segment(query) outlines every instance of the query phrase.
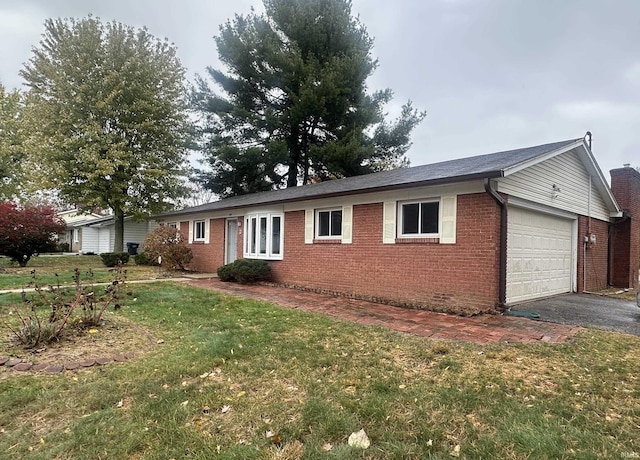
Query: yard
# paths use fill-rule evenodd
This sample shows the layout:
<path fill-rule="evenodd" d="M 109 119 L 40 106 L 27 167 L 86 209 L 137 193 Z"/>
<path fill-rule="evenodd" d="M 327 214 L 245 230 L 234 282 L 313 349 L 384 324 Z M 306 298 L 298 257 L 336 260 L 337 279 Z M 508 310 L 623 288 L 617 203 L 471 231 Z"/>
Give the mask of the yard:
<path fill-rule="evenodd" d="M 472 458 L 616 458 L 640 456 L 640 376 L 640 337 L 590 330 L 580 333 L 572 344 L 500 344 L 484 346 L 420 338 L 230 296 L 172 283 L 132 285 L 134 293 L 118 312 L 109 312 L 106 325 L 117 325 L 126 338 L 128 321 L 152 335 L 153 348 L 128 361 L 55 374 L 20 372 L 0 366 L 0 451 L 13 458 L 129 459 L 212 458 L 228 459 L 369 458 L 373 459 Z M 366 450 L 348 446 L 348 435 L 364 428 L 372 443 Z M 0 318 L 8 318 L 9 304 L 19 301 L 19 295 L 0 295 Z M 0 332 L 0 358 L 11 349 L 6 328 Z M 111 337 L 112 329 L 103 326 L 91 337 L 98 347 L 100 336 Z"/>
<path fill-rule="evenodd" d="M 107 282 L 113 279 L 112 270 L 103 265 L 99 256 L 95 255 L 79 255 L 75 256 L 40 256 L 32 258 L 26 267 L 20 267 L 5 257 L 0 257 L 0 290 L 7 289 L 15 289 L 25 287 L 34 280 L 41 285 L 73 284 L 74 269 L 79 268 L 82 281 L 88 281 L 90 276 L 89 269 L 93 274 L 93 282 Z M 138 266 L 132 260 L 126 266 L 128 280 L 146 279 L 158 276 L 159 272 L 158 267 Z"/>

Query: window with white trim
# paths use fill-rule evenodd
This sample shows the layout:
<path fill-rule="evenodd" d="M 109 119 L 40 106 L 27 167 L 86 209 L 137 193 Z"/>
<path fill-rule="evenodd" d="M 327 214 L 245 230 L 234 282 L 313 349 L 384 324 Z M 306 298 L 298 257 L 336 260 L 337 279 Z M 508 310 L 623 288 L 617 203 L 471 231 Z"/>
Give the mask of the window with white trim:
<path fill-rule="evenodd" d="M 342 235 L 342 208 L 338 208 L 336 209 L 316 210 L 316 215 L 315 237 L 318 239 L 339 239 Z"/>
<path fill-rule="evenodd" d="M 440 202 L 437 198 L 430 200 L 424 200 L 399 203 L 399 209 L 398 224 L 400 237 L 433 238 L 439 237 L 439 230 Z"/>
<path fill-rule="evenodd" d="M 73 241 L 76 243 L 80 242 L 79 241 L 79 229 L 74 229 L 73 232 Z"/>
<path fill-rule="evenodd" d="M 257 213 L 245 215 L 245 220 L 244 243 L 244 258 L 253 258 L 279 260 L 283 259 L 283 237 L 284 233 L 283 228 L 284 217 L 282 213 Z"/>
<path fill-rule="evenodd" d="M 166 225 L 171 228 L 177 229 L 177 223 L 175 222 L 171 222 Z"/>
<path fill-rule="evenodd" d="M 199 221 L 194 221 L 193 228 L 193 240 L 196 241 L 204 241 L 205 239 L 205 222 L 206 221 L 203 220 Z"/>

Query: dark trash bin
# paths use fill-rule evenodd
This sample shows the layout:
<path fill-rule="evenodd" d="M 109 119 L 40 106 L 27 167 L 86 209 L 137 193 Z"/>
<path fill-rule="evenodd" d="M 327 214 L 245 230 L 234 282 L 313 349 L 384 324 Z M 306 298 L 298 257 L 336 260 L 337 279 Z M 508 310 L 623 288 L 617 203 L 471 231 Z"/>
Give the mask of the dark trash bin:
<path fill-rule="evenodd" d="M 139 243 L 128 242 L 126 243 L 127 249 L 127 251 L 129 255 L 137 255 L 138 253 Z"/>

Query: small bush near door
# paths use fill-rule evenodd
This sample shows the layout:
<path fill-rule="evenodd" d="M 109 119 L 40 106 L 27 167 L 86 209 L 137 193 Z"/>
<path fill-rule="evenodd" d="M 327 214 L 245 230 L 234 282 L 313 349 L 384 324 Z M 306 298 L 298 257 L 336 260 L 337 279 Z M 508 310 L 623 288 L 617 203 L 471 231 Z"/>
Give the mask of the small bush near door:
<path fill-rule="evenodd" d="M 264 260 L 248 259 L 239 259 L 231 263 L 218 268 L 217 273 L 220 280 L 225 282 L 236 281 L 242 284 L 249 284 L 261 281 L 269 281 L 271 278 L 271 269 L 268 263 Z"/>

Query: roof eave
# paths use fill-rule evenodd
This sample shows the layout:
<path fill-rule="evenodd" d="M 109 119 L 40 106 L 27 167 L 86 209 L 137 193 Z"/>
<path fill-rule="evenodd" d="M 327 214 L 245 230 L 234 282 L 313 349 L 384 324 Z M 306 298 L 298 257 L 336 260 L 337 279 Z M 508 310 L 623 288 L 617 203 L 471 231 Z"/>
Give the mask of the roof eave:
<path fill-rule="evenodd" d="M 195 211 L 192 209 L 186 209 L 170 213 L 166 213 L 152 217 L 157 219 L 161 219 L 190 214 L 197 214 L 209 212 L 223 211 L 267 205 L 288 203 L 311 200 L 372 193 L 418 187 L 442 185 L 454 183 L 467 182 L 475 180 L 493 179 L 505 176 L 503 170 L 495 170 L 483 172 L 451 177 L 421 181 L 415 181 L 407 183 L 388 185 L 376 187 L 353 189 L 354 190 L 332 192 L 286 199 L 280 199 L 266 200 L 254 203 L 219 207 Z"/>

